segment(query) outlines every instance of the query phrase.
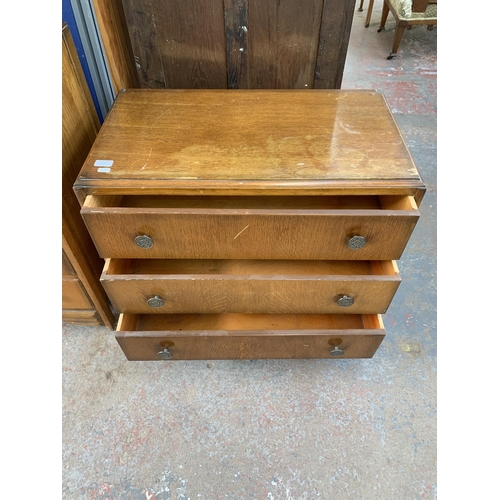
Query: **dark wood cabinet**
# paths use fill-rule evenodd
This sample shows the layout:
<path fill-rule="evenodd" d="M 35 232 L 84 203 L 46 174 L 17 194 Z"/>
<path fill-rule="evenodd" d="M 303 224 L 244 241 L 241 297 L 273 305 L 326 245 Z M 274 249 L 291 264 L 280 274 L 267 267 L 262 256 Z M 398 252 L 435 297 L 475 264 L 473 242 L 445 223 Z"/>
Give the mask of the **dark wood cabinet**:
<path fill-rule="evenodd" d="M 315 88 L 340 89 L 356 0 L 162 0 L 123 0 L 122 4 L 124 16 L 140 87 L 144 88 L 259 89 L 311 89 Z M 112 29 L 102 25 L 101 30 Z"/>

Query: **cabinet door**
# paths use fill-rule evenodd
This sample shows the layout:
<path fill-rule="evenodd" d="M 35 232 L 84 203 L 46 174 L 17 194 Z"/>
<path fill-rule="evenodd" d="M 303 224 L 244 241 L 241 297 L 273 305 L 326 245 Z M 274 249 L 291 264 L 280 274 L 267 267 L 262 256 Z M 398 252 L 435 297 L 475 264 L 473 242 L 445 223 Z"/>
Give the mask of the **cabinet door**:
<path fill-rule="evenodd" d="M 124 31 L 128 31 L 140 84 L 144 88 L 229 88 L 234 89 L 261 88 L 340 88 L 355 5 L 355 0 L 227 0 L 204 2 L 194 0 L 173 0 L 167 3 L 162 0 L 123 0 L 125 24 Z"/>

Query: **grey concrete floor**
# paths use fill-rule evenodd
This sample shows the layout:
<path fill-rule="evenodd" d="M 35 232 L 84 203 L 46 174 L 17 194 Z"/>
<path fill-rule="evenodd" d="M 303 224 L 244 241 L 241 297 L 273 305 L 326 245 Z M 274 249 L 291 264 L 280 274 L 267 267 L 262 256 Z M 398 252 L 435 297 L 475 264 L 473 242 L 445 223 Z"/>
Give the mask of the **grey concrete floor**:
<path fill-rule="evenodd" d="M 421 207 L 421 218 L 399 264 L 402 283 L 384 320 L 388 334 L 373 360 L 287 360 L 164 362 L 127 362 L 110 331 L 105 328 L 62 325 L 63 376 L 62 407 L 62 490 L 64 499 L 140 499 L 167 500 L 268 499 L 272 500 L 341 499 L 437 499 L 436 330 L 436 32 L 417 27 L 405 33 L 397 58 L 386 60 L 391 45 L 394 24 L 390 15 L 385 32 L 376 33 L 381 3 L 377 0 L 371 28 L 363 28 L 365 14 L 356 10 L 342 88 L 375 88 L 384 92 L 428 189 Z"/>

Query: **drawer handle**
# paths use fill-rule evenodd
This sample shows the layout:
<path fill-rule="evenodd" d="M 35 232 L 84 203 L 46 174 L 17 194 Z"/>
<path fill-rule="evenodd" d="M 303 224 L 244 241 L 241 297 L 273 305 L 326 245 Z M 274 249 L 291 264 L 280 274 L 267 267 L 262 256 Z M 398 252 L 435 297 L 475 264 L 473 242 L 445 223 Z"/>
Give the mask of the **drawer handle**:
<path fill-rule="evenodd" d="M 141 248 L 151 248 L 153 245 L 153 239 L 147 235 L 139 235 L 135 237 L 134 241 L 137 246 Z"/>
<path fill-rule="evenodd" d="M 158 296 L 154 296 L 154 297 L 149 298 L 147 302 L 148 305 L 153 308 L 159 308 L 163 306 L 164 304 L 164 302 L 162 298 Z"/>
<path fill-rule="evenodd" d="M 338 299 L 338 305 L 344 307 L 349 307 L 353 305 L 354 304 L 354 300 L 353 298 L 346 295 L 344 295 Z"/>
<path fill-rule="evenodd" d="M 174 356 L 173 355 L 169 350 L 170 349 L 166 348 L 165 349 L 161 351 L 157 354 L 160 359 L 170 359 Z"/>
<path fill-rule="evenodd" d="M 351 249 L 356 250 L 361 248 L 366 244 L 366 240 L 363 236 L 355 235 L 348 240 L 348 247 Z"/>
<path fill-rule="evenodd" d="M 336 347 L 334 349 L 330 351 L 330 356 L 335 357 L 341 356 L 344 355 L 344 351 L 339 349 L 340 348 Z"/>

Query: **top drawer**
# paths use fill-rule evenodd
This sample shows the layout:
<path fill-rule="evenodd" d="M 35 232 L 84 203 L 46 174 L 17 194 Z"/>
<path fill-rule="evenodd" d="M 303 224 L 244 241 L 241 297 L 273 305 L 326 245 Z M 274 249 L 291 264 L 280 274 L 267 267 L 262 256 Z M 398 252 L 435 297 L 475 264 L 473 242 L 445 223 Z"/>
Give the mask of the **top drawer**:
<path fill-rule="evenodd" d="M 385 195 L 381 196 L 140 196 L 87 196 L 81 212 L 101 258 L 116 258 L 250 259 L 398 260 L 403 251 L 419 217 L 419 212 L 413 196 Z"/>

